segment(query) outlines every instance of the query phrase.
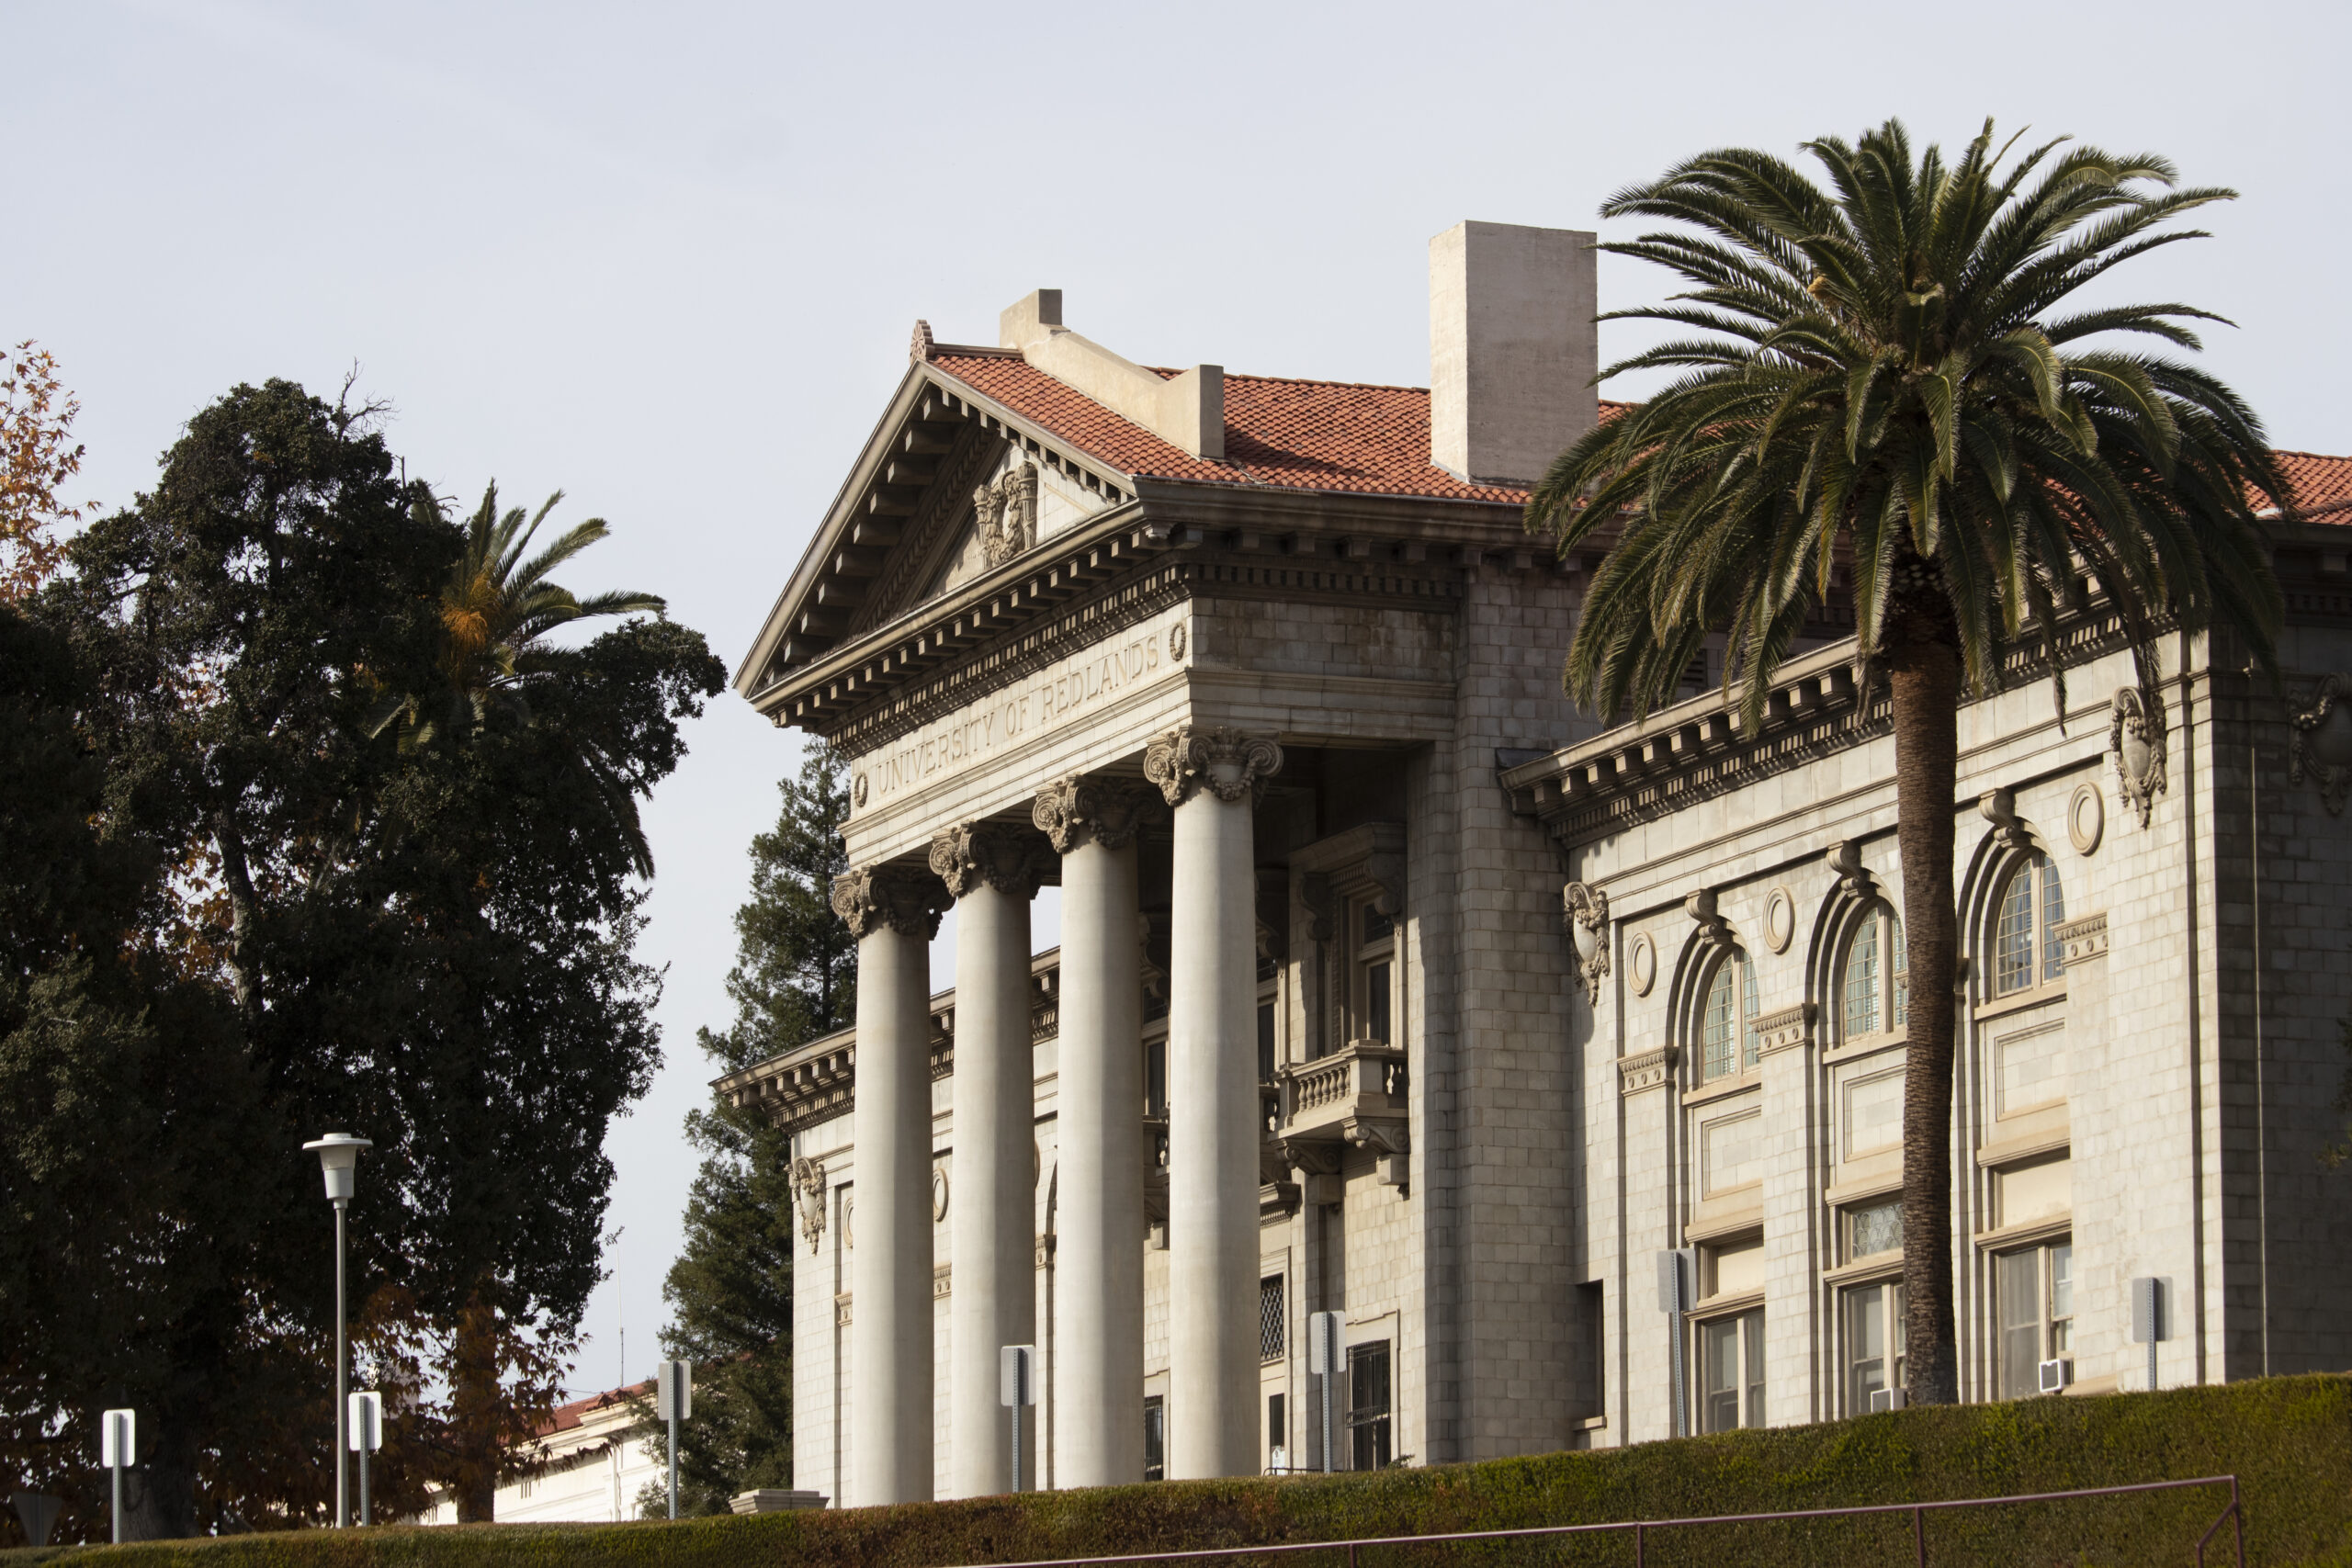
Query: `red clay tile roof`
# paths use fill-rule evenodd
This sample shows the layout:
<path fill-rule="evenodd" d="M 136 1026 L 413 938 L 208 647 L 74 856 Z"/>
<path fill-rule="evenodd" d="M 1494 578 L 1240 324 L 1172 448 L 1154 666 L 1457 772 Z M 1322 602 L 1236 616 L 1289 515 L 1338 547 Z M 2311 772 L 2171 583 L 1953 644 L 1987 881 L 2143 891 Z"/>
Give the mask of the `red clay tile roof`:
<path fill-rule="evenodd" d="M 536 1436 L 545 1436 L 579 1427 L 588 1414 L 613 1405 L 649 1396 L 654 1392 L 655 1380 L 648 1380 L 640 1383 L 607 1392 L 555 1407 L 537 1429 Z"/>
<path fill-rule="evenodd" d="M 2300 507 L 2313 520 L 2338 524 L 2352 523 L 2352 458 L 2280 449 L 2275 453 L 2295 488 Z"/>
<path fill-rule="evenodd" d="M 1429 462 L 1429 392 L 1421 389 L 1227 374 L 1224 381 L 1227 455 L 1222 461 L 1194 457 L 1011 354 L 940 345 L 928 355 L 932 366 L 1122 472 L 1140 478 L 1228 485 L 1383 494 L 1523 505 L 1528 493 L 1520 488 L 1464 483 Z M 2284 450 L 2278 452 L 2306 512 L 2318 520 L 2352 525 L 2352 458 Z M 1604 416 L 1629 404 L 1603 402 Z"/>
<path fill-rule="evenodd" d="M 1429 462 L 1429 395 L 1427 389 L 1227 374 L 1224 382 L 1227 457 L 1222 460 L 1196 458 L 1013 355 L 960 352 L 946 346 L 933 351 L 930 364 L 1121 471 L 1141 478 L 1230 485 L 1429 497 L 1521 506 L 1528 493 L 1520 488 L 1464 483 Z"/>

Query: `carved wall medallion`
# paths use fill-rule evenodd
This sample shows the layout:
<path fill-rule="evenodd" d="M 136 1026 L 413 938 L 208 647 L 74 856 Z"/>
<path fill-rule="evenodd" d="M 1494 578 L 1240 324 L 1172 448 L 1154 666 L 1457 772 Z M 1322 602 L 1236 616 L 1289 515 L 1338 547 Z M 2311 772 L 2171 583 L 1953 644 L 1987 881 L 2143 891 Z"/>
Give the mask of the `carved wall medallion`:
<path fill-rule="evenodd" d="M 1785 887 L 1776 886 L 1768 894 L 1763 919 L 1763 940 L 1769 950 L 1776 954 L 1786 952 L 1793 938 L 1796 922 L 1796 910 L 1793 897 Z"/>
<path fill-rule="evenodd" d="M 1572 942 L 1589 1004 L 1597 1005 L 1603 981 L 1610 972 L 1608 940 L 1608 901 L 1606 892 L 1580 882 L 1568 882 L 1563 889 L 1563 919 Z"/>
<path fill-rule="evenodd" d="M 831 906 L 859 940 L 885 928 L 927 942 L 935 936 L 946 899 L 937 879 L 899 864 L 885 864 L 857 868 L 835 877 L 831 891 Z"/>
<path fill-rule="evenodd" d="M 1181 623 L 1169 628 L 1166 640 L 1169 658 L 1171 662 L 1182 662 L 1186 655 L 1188 648 L 1188 629 Z"/>
<path fill-rule="evenodd" d="M 853 805 L 861 809 L 866 805 L 869 793 L 868 776 L 863 772 L 859 772 L 854 778 L 852 789 Z"/>
<path fill-rule="evenodd" d="M 2151 703 L 2137 687 L 2119 687 L 2111 700 L 2109 747 L 2123 799 L 2137 814 L 2141 827 L 2149 825 L 2155 798 L 2166 789 L 2167 749 L 2164 711 L 2161 703 Z"/>
<path fill-rule="evenodd" d="M 842 1244 L 844 1250 L 854 1250 L 854 1193 L 846 1193 L 842 1199 L 841 1213 L 841 1223 L 842 1234 Z"/>
<path fill-rule="evenodd" d="M 2103 796 L 2095 784 L 2086 782 L 2074 792 L 2068 809 L 2068 829 L 2070 841 L 2078 853 L 2088 855 L 2097 850 L 2103 838 L 2104 818 Z"/>
<path fill-rule="evenodd" d="M 999 566 L 1035 545 L 1039 475 L 1035 464 L 1024 462 L 1007 471 L 992 483 L 980 486 L 973 493 L 976 521 L 989 566 Z"/>
<path fill-rule="evenodd" d="M 1630 949 L 1628 980 L 1635 995 L 1646 997 L 1655 984 L 1657 964 L 1655 942 L 1647 933 L 1641 933 L 1634 938 Z"/>
<path fill-rule="evenodd" d="M 1038 791 L 1031 817 L 1035 827 L 1046 834 L 1057 852 L 1064 854 L 1092 841 L 1115 852 L 1134 842 L 1142 827 L 1160 807 L 1149 789 L 1125 782 L 1074 773 Z"/>
<path fill-rule="evenodd" d="M 1182 805 L 1195 788 L 1205 788 L 1220 801 L 1234 802 L 1248 795 L 1254 804 L 1262 795 L 1265 784 L 1283 765 L 1283 750 L 1273 740 L 1228 728 L 1183 725 L 1168 731 L 1148 744 L 1143 760 L 1146 777 L 1159 787 L 1170 808 Z"/>
<path fill-rule="evenodd" d="M 934 1223 L 944 1222 L 947 1215 L 950 1199 L 950 1186 L 948 1175 L 944 1168 L 935 1166 L 933 1172 L 932 1190 L 932 1202 Z"/>
<path fill-rule="evenodd" d="M 2308 773 L 2318 786 L 2324 807 L 2332 815 L 2342 815 L 2348 788 L 2352 790 L 2352 676 L 2331 672 L 2319 679 L 2313 707 L 2293 716 L 2290 744 L 2290 782 L 2301 784 Z"/>
<path fill-rule="evenodd" d="M 812 1255 L 818 1252 L 826 1224 L 825 1207 L 825 1168 L 822 1162 L 803 1156 L 795 1158 L 791 1168 L 791 1182 L 798 1200 L 801 1235 L 808 1243 Z"/>
<path fill-rule="evenodd" d="M 934 836 L 929 850 L 929 865 L 953 896 L 959 899 L 980 885 L 1024 900 L 1034 897 L 1043 877 L 1045 846 L 1019 829 L 990 820 L 955 825 Z"/>
<path fill-rule="evenodd" d="M 1734 944 L 1727 919 L 1719 913 L 1717 895 L 1711 889 L 1702 888 L 1689 895 L 1685 902 L 1686 912 L 1700 926 L 1700 940 L 1711 947 L 1726 947 Z"/>

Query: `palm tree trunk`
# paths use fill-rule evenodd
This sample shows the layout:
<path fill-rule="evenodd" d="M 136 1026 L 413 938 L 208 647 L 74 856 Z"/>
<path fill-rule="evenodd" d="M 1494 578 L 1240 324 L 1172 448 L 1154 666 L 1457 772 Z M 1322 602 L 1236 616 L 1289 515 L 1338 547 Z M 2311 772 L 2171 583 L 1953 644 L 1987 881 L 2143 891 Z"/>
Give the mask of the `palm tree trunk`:
<path fill-rule="evenodd" d="M 1958 1369 L 1951 1257 L 1952 1117 L 1957 935 L 1953 867 L 1957 736 L 1961 672 L 1957 649 L 1932 635 L 1899 646 L 1890 661 L 1904 922 L 1909 985 L 1903 1139 L 1903 1190 L 1905 1382 L 1913 1403 L 1949 1404 L 1958 1400 Z"/>

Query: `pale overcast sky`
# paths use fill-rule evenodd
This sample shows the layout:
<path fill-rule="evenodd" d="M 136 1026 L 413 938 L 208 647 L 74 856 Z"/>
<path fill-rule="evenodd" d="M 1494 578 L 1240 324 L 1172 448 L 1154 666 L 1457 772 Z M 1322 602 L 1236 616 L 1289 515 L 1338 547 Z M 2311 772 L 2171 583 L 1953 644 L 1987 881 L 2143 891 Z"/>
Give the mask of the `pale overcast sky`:
<path fill-rule="evenodd" d="M 560 488 L 617 531 L 571 572 L 572 586 L 653 589 L 733 666 L 900 377 L 916 316 L 945 341 L 992 342 L 997 310 L 1036 286 L 1063 288 L 1069 324 L 1135 359 L 1269 374 L 1423 384 L 1426 239 L 1464 218 L 1585 229 L 1605 194 L 1699 150 L 1732 142 L 1777 150 L 1901 114 L 1920 139 L 1964 144 L 1984 118 L 2175 158 L 2188 181 L 2234 186 L 2245 199 L 2210 214 L 2216 238 L 2132 265 L 2129 294 L 2196 302 L 2240 323 L 2211 333 L 2210 362 L 2256 402 L 2280 446 L 2352 453 L 2352 334 L 2339 299 L 2352 198 L 2342 74 L 2352 31 L 2342 6 L 2246 4 L 1623 5 L 792 6 L 0 2 L 10 189 L 0 260 L 0 340 L 39 339 L 82 397 L 87 496 L 126 502 L 191 412 L 237 381 L 287 376 L 329 393 L 356 361 L 365 392 L 397 405 L 390 439 L 415 471 L 469 503 L 493 476 L 517 502 Z M 748 838 L 768 822 L 798 747 L 728 694 L 694 730 L 693 754 L 648 812 L 660 866 L 645 955 L 667 967 L 666 1067 L 652 1096 L 612 1133 L 616 1227 L 575 1389 L 608 1387 L 623 1371 L 649 1375 L 691 1158 L 677 1128 L 709 1076 L 693 1031 L 721 1021 Z M 1664 275 L 1603 258 L 1603 307 L 1661 295 Z M 1638 340 L 1604 327 L 1605 356 Z"/>

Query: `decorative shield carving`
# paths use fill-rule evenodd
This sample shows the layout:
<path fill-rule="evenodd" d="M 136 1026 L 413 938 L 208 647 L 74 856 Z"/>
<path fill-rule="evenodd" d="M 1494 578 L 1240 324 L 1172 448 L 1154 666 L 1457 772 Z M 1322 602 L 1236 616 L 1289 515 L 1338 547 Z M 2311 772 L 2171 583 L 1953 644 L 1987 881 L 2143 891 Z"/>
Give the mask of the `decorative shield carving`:
<path fill-rule="evenodd" d="M 1573 943 L 1589 1004 L 1597 1005 L 1603 980 L 1611 971 L 1608 946 L 1608 901 L 1606 892 L 1579 882 L 1568 882 L 1563 889 L 1564 921 Z"/>
<path fill-rule="evenodd" d="M 821 1160 L 797 1156 L 791 1168 L 791 1181 L 798 1201 L 801 1234 L 813 1254 L 818 1252 L 826 1225 L 825 1202 L 825 1168 Z"/>
<path fill-rule="evenodd" d="M 2352 788 L 2352 709 L 2345 700 L 2352 694 L 2352 676 L 2331 672 L 2320 678 L 2312 708 L 2293 716 L 2290 745 L 2290 782 L 2301 784 L 2308 773 L 2318 786 L 2324 807 L 2331 815 L 2342 815 L 2348 788 Z"/>
<path fill-rule="evenodd" d="M 2136 814 L 2140 826 L 2146 828 L 2151 819 L 2154 801 L 2166 788 L 2167 742 L 2162 704 L 2151 702 L 2136 686 L 2119 687 L 2112 698 L 2109 746 L 2122 797 Z"/>

